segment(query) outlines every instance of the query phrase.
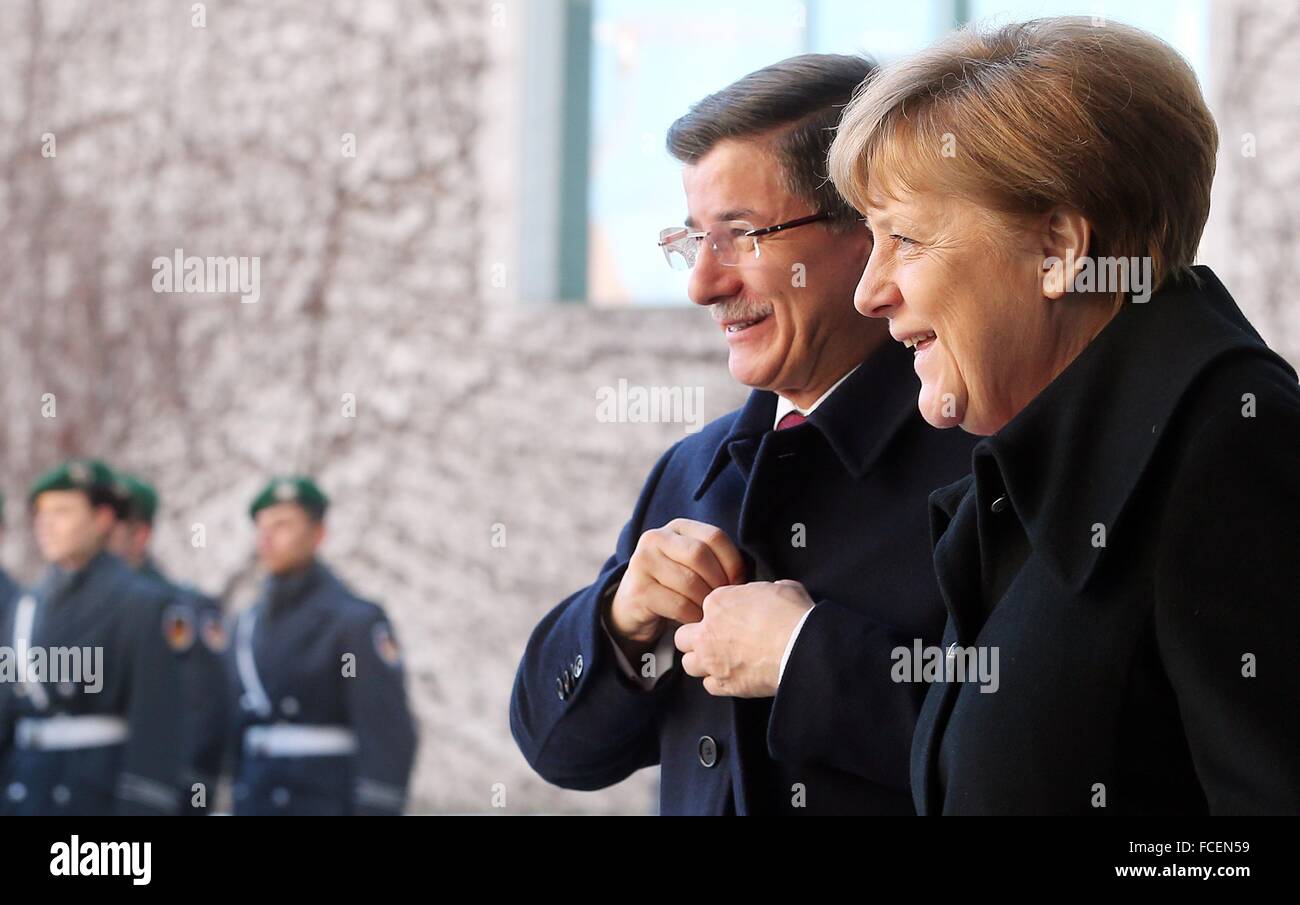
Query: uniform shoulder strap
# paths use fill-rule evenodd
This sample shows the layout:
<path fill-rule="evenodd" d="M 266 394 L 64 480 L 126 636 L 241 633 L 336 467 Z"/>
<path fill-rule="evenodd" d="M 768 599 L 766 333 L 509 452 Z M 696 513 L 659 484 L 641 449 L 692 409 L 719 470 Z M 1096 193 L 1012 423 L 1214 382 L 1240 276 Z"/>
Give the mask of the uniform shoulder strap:
<path fill-rule="evenodd" d="M 253 636 L 258 610 L 254 607 L 240 614 L 236 629 L 236 643 L 235 652 L 237 669 L 244 692 L 241 698 L 241 703 L 245 708 L 254 712 L 263 717 L 270 716 L 273 709 L 258 674 L 253 649 Z"/>
<path fill-rule="evenodd" d="M 13 646 L 23 678 L 23 685 L 31 700 L 34 707 L 38 710 L 46 710 L 49 704 L 49 698 L 41 681 L 30 682 L 26 681 L 28 658 L 37 603 L 36 597 L 30 593 L 24 593 L 16 604 L 13 629 Z"/>

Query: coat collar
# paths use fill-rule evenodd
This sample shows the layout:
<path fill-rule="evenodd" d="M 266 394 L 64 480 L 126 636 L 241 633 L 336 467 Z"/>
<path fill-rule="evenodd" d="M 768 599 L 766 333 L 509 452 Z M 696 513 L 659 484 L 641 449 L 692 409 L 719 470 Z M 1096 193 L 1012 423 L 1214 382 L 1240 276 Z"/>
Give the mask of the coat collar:
<path fill-rule="evenodd" d="M 50 565 L 33 589 L 39 598 L 53 603 L 67 598 L 89 582 L 96 581 L 113 566 L 114 557 L 105 550 L 100 550 L 81 568 L 74 570 L 68 570 L 56 565 Z"/>
<path fill-rule="evenodd" d="M 912 366 L 912 353 L 900 344 L 886 339 L 883 345 L 871 353 L 808 417 L 808 423 L 820 430 L 849 473 L 860 479 L 875 462 L 897 430 L 916 412 L 917 383 Z M 778 396 L 770 391 L 754 390 L 735 417 L 730 429 L 715 449 L 710 465 L 694 493 L 694 499 L 698 501 L 728 464 L 737 459 L 737 445 L 758 440 L 773 428 Z"/>
<path fill-rule="evenodd" d="M 1128 302 L 1074 362 L 997 434 L 978 442 L 973 452 L 974 493 L 981 507 L 1004 491 L 1035 549 L 1073 591 L 1079 592 L 1092 574 L 1104 549 L 1092 543 L 1092 525 L 1101 524 L 1112 534 L 1188 388 L 1216 361 L 1232 353 L 1263 354 L 1293 369 L 1269 350 L 1209 267 L 1193 267 L 1198 282 L 1185 278 L 1156 293 L 1146 304 Z M 932 524 L 946 524 L 958 505 L 959 483 L 933 494 Z"/>
<path fill-rule="evenodd" d="M 814 411 L 840 387 L 860 366 L 860 363 L 852 368 L 842 377 L 838 380 L 819 398 L 806 409 L 801 408 L 788 398 L 778 394 L 773 422 L 774 429 L 778 426 L 786 415 L 795 412 L 807 417 Z"/>
<path fill-rule="evenodd" d="M 298 571 L 278 576 L 268 576 L 264 588 L 264 595 L 267 605 L 273 609 L 280 609 L 288 607 L 305 599 L 317 584 L 325 580 L 327 575 L 325 568 L 318 560 L 313 559 L 310 563 Z"/>
<path fill-rule="evenodd" d="M 147 555 L 138 570 L 139 574 L 165 585 L 170 585 L 171 583 L 169 579 L 159 566 L 157 562 L 152 555 Z"/>

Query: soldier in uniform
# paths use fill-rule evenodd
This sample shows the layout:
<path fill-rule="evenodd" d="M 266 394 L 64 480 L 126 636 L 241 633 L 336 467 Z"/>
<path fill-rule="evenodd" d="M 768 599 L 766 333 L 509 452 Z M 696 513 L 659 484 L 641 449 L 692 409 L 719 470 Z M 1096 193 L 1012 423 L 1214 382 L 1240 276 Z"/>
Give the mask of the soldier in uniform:
<path fill-rule="evenodd" d="M 391 627 L 381 607 L 357 597 L 316 558 L 328 501 L 312 479 L 302 477 L 273 478 L 249 509 L 256 526 L 258 559 L 268 575 L 262 598 L 236 620 L 227 660 L 236 702 L 232 741 L 234 768 L 235 814 L 400 814 L 418 739 L 406 699 L 400 653 Z"/>
<path fill-rule="evenodd" d="M 179 782 L 183 815 L 206 815 L 220 776 L 227 718 L 225 696 L 227 688 L 223 658 L 228 640 L 219 603 L 191 586 L 174 583 L 161 571 L 150 552 L 155 517 L 160 503 L 156 489 L 138 476 L 119 472 L 116 489 L 125 509 L 110 538 L 109 549 L 146 578 L 159 584 L 173 600 L 166 617 L 185 675 L 187 756 Z"/>
<path fill-rule="evenodd" d="M 0 564 L 0 611 L 15 598 L 19 595 L 21 589 Z M 2 540 L 5 525 L 4 518 L 4 496 L 0 492 L 0 540 Z"/>
<path fill-rule="evenodd" d="M 29 494 L 37 544 L 48 569 L 31 590 L 0 610 L 0 629 L 21 667 L 15 681 L 0 682 L 0 814 L 176 814 L 180 808 L 176 781 L 181 765 L 181 719 L 184 704 L 179 666 L 165 616 L 170 600 L 157 586 L 143 580 L 105 547 L 121 510 L 110 468 L 95 460 L 72 460 L 37 479 Z"/>

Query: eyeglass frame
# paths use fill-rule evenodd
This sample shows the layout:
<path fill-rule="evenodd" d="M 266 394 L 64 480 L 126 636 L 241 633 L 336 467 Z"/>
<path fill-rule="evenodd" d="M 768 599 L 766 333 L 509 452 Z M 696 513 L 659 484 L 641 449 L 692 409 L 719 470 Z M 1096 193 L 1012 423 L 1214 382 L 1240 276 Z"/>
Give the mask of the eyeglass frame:
<path fill-rule="evenodd" d="M 739 238 L 758 238 L 801 226 L 830 219 L 835 215 L 826 211 L 804 216 L 770 226 L 752 228 L 733 238 L 733 242 Z M 686 235 L 670 242 L 664 240 L 662 234 L 672 227 L 663 229 L 657 246 L 662 249 L 666 260 L 671 268 L 676 270 L 669 255 L 669 246 L 684 239 L 694 238 L 707 239 L 711 231 L 693 231 L 686 227 Z M 718 260 L 722 266 L 734 267 L 739 265 L 739 255 L 737 261 L 731 264 Z M 692 260 L 687 263 L 687 270 L 694 269 L 696 261 Z M 759 243 L 755 241 L 755 258 L 759 257 Z M 749 221 L 719 221 L 719 223 L 738 222 L 745 223 Z M 686 261 L 686 256 L 682 253 L 682 259 Z M 712 242 L 709 248 L 714 248 Z"/>

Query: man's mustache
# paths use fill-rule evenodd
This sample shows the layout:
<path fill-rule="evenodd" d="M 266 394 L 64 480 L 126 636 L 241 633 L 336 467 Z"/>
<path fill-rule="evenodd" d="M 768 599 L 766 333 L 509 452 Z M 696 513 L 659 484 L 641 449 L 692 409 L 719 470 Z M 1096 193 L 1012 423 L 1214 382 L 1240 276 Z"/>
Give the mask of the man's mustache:
<path fill-rule="evenodd" d="M 774 309 L 769 302 L 741 299 L 714 303 L 710 309 L 713 319 L 718 323 L 729 321 L 748 320 L 772 314 Z"/>

